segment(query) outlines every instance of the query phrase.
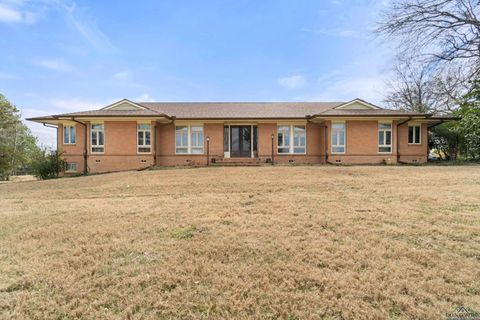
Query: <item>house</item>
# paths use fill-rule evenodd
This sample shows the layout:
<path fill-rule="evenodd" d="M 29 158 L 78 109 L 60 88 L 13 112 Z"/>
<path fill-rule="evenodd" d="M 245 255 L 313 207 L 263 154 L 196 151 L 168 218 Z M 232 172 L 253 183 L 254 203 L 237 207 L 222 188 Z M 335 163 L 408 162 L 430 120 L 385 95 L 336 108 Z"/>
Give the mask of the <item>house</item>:
<path fill-rule="evenodd" d="M 27 119 L 47 125 L 52 125 L 57 128 L 57 146 L 68 163 L 67 172 L 105 172 L 137 169 L 152 166 L 204 165 L 208 163 L 219 163 L 231 161 L 254 161 L 259 163 L 336 164 L 423 163 L 427 161 L 428 128 L 446 119 L 426 114 L 385 109 L 360 99 L 344 102 L 292 102 L 238 103 L 234 102 L 216 103 L 180 103 L 134 102 L 124 99 L 98 110 L 62 114 Z"/>

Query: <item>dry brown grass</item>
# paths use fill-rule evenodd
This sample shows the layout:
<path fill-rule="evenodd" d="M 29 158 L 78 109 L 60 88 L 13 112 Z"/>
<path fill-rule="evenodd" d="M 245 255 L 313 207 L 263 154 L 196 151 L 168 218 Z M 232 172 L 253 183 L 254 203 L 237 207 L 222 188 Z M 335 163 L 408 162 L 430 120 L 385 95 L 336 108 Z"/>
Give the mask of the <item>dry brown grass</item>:
<path fill-rule="evenodd" d="M 92 319 L 222 318 L 293 319 L 317 318 L 338 319 L 440 319 L 456 305 L 465 305 L 479 311 L 480 304 L 480 167 L 316 167 L 211 168 L 133 172 L 76 178 L 0 185 L 0 318 L 59 319 L 79 318 Z"/>

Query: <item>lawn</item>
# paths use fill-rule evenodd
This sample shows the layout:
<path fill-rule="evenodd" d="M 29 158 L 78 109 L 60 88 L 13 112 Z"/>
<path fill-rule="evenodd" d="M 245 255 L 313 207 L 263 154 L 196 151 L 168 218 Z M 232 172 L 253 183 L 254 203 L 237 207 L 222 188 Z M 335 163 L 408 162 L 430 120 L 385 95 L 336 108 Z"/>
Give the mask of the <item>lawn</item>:
<path fill-rule="evenodd" d="M 445 167 L 371 166 L 345 167 L 313 166 L 286 167 L 209 168 L 131 172 L 45 181 L 23 182 L 0 185 L 0 319 L 152 319 L 175 318 L 297 319 L 441 319 L 456 306 L 461 304 L 480 312 L 480 166 Z"/>

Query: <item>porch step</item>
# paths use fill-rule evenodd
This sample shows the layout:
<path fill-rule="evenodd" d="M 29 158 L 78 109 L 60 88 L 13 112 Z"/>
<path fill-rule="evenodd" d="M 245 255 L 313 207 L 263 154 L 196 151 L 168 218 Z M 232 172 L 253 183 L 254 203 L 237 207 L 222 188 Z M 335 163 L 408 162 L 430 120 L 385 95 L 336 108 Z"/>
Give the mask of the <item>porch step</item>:
<path fill-rule="evenodd" d="M 217 158 L 215 164 L 213 165 L 224 166 L 260 166 L 262 163 L 260 158 Z"/>

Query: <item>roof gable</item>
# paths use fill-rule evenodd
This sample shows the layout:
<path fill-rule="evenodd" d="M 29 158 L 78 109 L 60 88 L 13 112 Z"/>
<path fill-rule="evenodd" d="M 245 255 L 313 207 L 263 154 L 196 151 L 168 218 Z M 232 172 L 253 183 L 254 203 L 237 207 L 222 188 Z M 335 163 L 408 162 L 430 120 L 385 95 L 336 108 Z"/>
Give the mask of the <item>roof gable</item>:
<path fill-rule="evenodd" d="M 113 110 L 126 111 L 144 110 L 148 109 L 139 104 L 133 102 L 127 99 L 122 99 L 122 100 L 107 106 L 99 110 Z"/>
<path fill-rule="evenodd" d="M 361 99 L 357 98 L 353 100 L 345 103 L 334 108 L 332 109 L 337 109 L 356 110 L 365 110 L 378 109 L 382 109 L 382 108 L 367 102 Z"/>

